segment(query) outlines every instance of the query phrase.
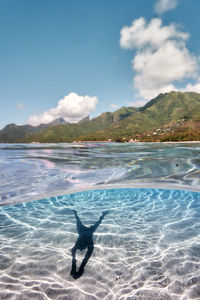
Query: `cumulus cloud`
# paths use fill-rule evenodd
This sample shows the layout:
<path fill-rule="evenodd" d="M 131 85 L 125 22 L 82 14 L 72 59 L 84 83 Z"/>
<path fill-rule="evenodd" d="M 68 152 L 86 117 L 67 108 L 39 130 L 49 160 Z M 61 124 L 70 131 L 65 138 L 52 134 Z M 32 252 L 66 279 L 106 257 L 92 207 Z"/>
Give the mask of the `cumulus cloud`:
<path fill-rule="evenodd" d="M 178 0 L 158 0 L 156 3 L 154 8 L 155 12 L 159 14 L 159 15 L 162 14 L 167 11 L 176 8 L 177 4 L 178 4 Z"/>
<path fill-rule="evenodd" d="M 146 20 L 142 17 L 132 22 L 131 26 L 127 26 L 123 27 L 120 33 L 121 35 L 120 44 L 122 48 L 129 49 L 149 47 L 155 49 L 162 46 L 166 41 L 171 40 L 178 40 L 183 42 L 188 39 L 189 35 L 188 33 L 182 32 L 178 30 L 176 24 L 171 24 L 168 26 L 162 26 L 162 20 L 159 18 L 155 18 L 151 20 L 149 24 L 147 24 Z"/>
<path fill-rule="evenodd" d="M 28 123 L 34 126 L 36 126 L 40 124 L 46 124 L 51 122 L 58 118 L 63 118 L 65 121 L 73 123 L 77 122 L 88 115 L 89 113 L 95 109 L 96 105 L 98 102 L 98 98 L 96 97 L 92 97 L 87 95 L 85 96 L 80 96 L 75 93 L 70 93 L 58 102 L 57 107 L 49 110 L 40 115 L 33 115 L 29 117 Z"/>
<path fill-rule="evenodd" d="M 190 84 L 190 83 L 186 85 L 187 86 L 183 89 L 181 90 L 184 92 L 193 92 L 200 93 L 200 77 L 197 82 L 198 83 L 192 84 Z"/>
<path fill-rule="evenodd" d="M 126 105 L 136 107 L 141 107 L 145 105 L 146 103 L 146 101 L 144 100 L 137 100 L 133 102 L 128 101 L 127 100 Z"/>
<path fill-rule="evenodd" d="M 140 98 L 141 97 L 148 100 L 156 96 L 162 92 L 169 92 L 176 89 L 175 85 L 176 81 L 180 81 L 186 78 L 194 78 L 197 74 L 197 58 L 190 53 L 186 47 L 186 42 L 189 36 L 188 33 L 180 31 L 176 24 L 171 24 L 168 26 L 163 26 L 161 18 L 154 18 L 148 24 L 144 18 L 139 18 L 132 23 L 130 27 L 127 26 L 122 28 L 120 43 L 121 47 L 127 49 L 135 49 L 136 53 L 132 63 L 133 70 L 135 71 L 135 76 L 133 80 L 133 86 L 137 93 L 136 96 Z"/>

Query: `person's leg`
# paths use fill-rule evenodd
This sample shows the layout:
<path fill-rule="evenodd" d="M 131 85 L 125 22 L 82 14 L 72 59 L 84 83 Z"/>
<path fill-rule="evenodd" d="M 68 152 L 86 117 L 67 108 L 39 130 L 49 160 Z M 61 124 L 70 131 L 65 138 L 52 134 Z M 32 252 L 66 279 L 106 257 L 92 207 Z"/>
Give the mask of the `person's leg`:
<path fill-rule="evenodd" d="M 75 258 L 77 248 L 76 247 L 76 243 L 75 245 L 71 250 L 72 258 Z"/>
<path fill-rule="evenodd" d="M 76 249 L 77 251 L 76 243 L 75 245 L 71 250 L 72 258 L 72 262 L 71 275 L 74 277 L 76 277 L 77 272 L 76 271 Z"/>
<path fill-rule="evenodd" d="M 78 278 L 82 276 L 84 271 L 84 268 L 86 265 L 93 252 L 94 248 L 93 243 L 91 243 L 88 247 L 87 253 L 86 254 L 83 260 L 77 273 Z"/>

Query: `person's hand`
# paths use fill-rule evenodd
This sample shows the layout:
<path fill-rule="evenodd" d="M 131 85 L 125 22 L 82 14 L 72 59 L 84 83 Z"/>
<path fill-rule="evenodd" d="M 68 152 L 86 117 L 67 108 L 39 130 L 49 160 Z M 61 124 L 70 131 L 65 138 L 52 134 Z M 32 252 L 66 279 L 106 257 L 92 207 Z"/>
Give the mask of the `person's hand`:
<path fill-rule="evenodd" d="M 101 214 L 104 216 L 109 213 L 109 210 L 108 210 L 104 212 Z"/>

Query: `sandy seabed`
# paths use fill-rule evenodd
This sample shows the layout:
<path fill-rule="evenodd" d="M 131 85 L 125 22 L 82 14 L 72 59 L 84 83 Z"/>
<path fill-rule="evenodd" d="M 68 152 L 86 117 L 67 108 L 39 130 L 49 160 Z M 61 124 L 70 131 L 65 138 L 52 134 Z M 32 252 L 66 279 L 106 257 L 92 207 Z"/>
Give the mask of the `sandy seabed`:
<path fill-rule="evenodd" d="M 199 220 L 200 212 L 200 193 L 191 191 L 143 188 L 133 189 L 116 189 L 88 191 L 49 198 L 21 204 L 5 206 L 0 209 L 0 299 L 12 299 L 21 300 L 25 299 L 88 300 L 99 299 L 112 300 L 116 299 L 123 300 L 146 300 L 151 299 L 168 300 L 172 299 L 179 300 L 200 299 L 200 224 Z M 72 259 L 71 250 L 78 236 L 76 229 L 76 222 L 72 209 L 76 210 L 83 223 L 87 226 L 94 224 L 104 210 L 110 210 L 94 234 L 94 251 L 85 268 L 83 275 L 77 281 L 70 275 Z M 80 265 L 85 253 L 77 252 L 77 263 Z"/>

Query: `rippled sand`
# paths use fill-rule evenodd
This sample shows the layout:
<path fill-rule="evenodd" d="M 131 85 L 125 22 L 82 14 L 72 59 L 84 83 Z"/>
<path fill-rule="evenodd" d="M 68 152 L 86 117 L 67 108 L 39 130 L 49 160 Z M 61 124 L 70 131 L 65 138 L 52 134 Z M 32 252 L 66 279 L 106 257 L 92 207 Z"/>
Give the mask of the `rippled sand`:
<path fill-rule="evenodd" d="M 154 189 L 114 189 L 84 192 L 51 198 L 17 205 L 2 207 L 0 213 L 0 299 L 34 299 L 81 300 L 106 299 L 129 300 L 138 299 L 142 300 L 155 299 L 163 300 L 174 299 L 200 299 L 200 193 L 183 191 Z M 107 210 L 111 211 L 106 216 L 94 235 L 95 248 L 82 277 L 76 280 L 70 276 L 71 264 L 71 250 L 77 238 L 75 217 L 71 209 L 76 209 L 80 218 L 85 225 L 91 225 L 95 223 L 103 211 Z M 78 265 L 84 256 L 80 251 L 77 256 Z"/>

